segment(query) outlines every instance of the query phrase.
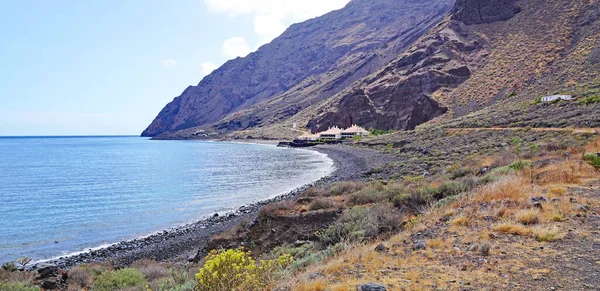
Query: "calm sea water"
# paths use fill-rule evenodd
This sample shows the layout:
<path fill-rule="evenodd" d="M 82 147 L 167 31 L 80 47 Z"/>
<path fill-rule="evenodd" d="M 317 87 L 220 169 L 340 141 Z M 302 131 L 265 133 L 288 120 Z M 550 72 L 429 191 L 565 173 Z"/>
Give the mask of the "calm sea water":
<path fill-rule="evenodd" d="M 287 149 L 263 145 L 189 141 L 153 141 L 137 137 L 55 137 L 51 138 L 0 138 L 0 263 L 27 255 L 38 261 L 141 236 L 203 218 L 215 212 L 229 210 L 239 206 L 279 195 L 329 174 L 333 168 L 333 162 L 324 155 L 312 151 Z"/>

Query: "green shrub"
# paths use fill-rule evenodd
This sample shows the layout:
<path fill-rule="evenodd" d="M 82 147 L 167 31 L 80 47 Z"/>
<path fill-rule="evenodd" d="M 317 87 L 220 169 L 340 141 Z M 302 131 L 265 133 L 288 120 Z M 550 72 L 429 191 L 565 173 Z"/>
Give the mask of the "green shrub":
<path fill-rule="evenodd" d="M 545 96 L 541 96 L 537 98 L 532 102 L 532 105 L 535 105 L 543 103 L 542 102 L 542 98 Z"/>
<path fill-rule="evenodd" d="M 193 291 L 195 287 L 195 283 L 192 281 L 187 281 L 181 284 L 177 283 L 175 280 L 171 279 L 167 279 L 160 282 L 157 288 L 151 289 L 153 291 Z"/>
<path fill-rule="evenodd" d="M 454 181 L 445 183 L 441 185 L 436 189 L 434 197 L 438 200 L 446 198 L 455 196 L 461 193 L 466 192 L 472 190 L 475 186 L 475 182 L 471 183 L 471 179 L 467 181 L 460 181 L 458 182 Z"/>
<path fill-rule="evenodd" d="M 124 288 L 140 286 L 145 284 L 146 280 L 143 274 L 138 270 L 130 268 L 123 269 L 111 271 L 107 271 L 99 275 L 93 282 L 92 291 L 109 291 L 118 290 Z"/>
<path fill-rule="evenodd" d="M 327 192 L 328 192 L 327 196 L 337 196 L 344 195 L 361 190 L 366 186 L 366 184 L 361 182 L 343 181 L 341 182 L 337 182 L 332 184 L 329 188 Z"/>
<path fill-rule="evenodd" d="M 298 270 L 303 269 L 311 265 L 319 264 L 332 257 L 339 254 L 343 251 L 349 247 L 346 243 L 339 243 L 328 247 L 323 250 L 310 249 L 310 251 L 304 253 L 296 259 L 294 261 L 293 269 L 297 271 Z"/>
<path fill-rule="evenodd" d="M 379 130 L 371 128 L 370 130 L 369 128 L 370 135 L 375 136 L 390 134 L 394 133 L 394 130 Z"/>
<path fill-rule="evenodd" d="M 277 279 L 284 270 L 293 263 L 292 257 L 288 255 L 284 255 L 272 260 L 263 260 L 257 263 L 250 255 L 250 252 L 246 252 L 242 249 L 229 249 L 227 250 L 211 251 L 206 258 L 203 266 L 195 276 L 198 284 L 197 289 L 202 290 L 264 290 L 267 285 Z"/>
<path fill-rule="evenodd" d="M 346 242 L 361 241 L 368 237 L 372 237 L 376 235 L 378 231 L 378 225 L 375 217 L 369 214 L 369 209 L 357 206 L 345 211 L 340 218 L 324 231 L 316 233 L 321 242 L 327 245 L 333 245 L 342 241 Z"/>
<path fill-rule="evenodd" d="M 370 188 L 366 188 L 362 190 L 354 193 L 350 195 L 349 200 L 350 203 L 354 205 L 361 205 L 380 202 L 386 200 L 387 198 L 384 193 L 374 190 L 368 189 Z"/>
<path fill-rule="evenodd" d="M 584 160 L 593 167 L 597 170 L 600 170 L 600 156 L 599 156 L 596 154 L 587 154 L 584 156 Z"/>
<path fill-rule="evenodd" d="M 40 288 L 29 283 L 15 282 L 10 282 L 12 283 L 5 282 L 7 283 L 0 283 L 0 291 L 40 291 Z"/>
<path fill-rule="evenodd" d="M 334 207 L 338 206 L 338 203 L 329 199 L 330 198 L 315 197 L 310 204 L 309 209 L 312 211 L 324 209 L 334 208 Z"/>
<path fill-rule="evenodd" d="M 598 103 L 600 103 L 600 95 L 596 95 L 598 96 L 590 96 L 583 99 L 582 99 L 581 103 L 585 104 L 586 105 Z"/>
<path fill-rule="evenodd" d="M 325 230 L 317 233 L 317 235 L 322 243 L 326 245 L 334 245 L 343 242 L 358 242 L 375 237 L 381 230 L 386 231 L 390 231 L 397 228 L 401 224 L 401 219 L 398 213 L 392 206 L 385 204 L 381 204 L 370 208 L 356 206 L 345 211 L 340 218 Z"/>
<path fill-rule="evenodd" d="M 450 172 L 450 179 L 454 180 L 460 178 L 470 175 L 472 172 L 470 169 L 466 168 L 458 168 L 451 171 Z"/>
<path fill-rule="evenodd" d="M 509 169 L 516 171 L 520 171 L 525 168 L 531 167 L 532 163 L 529 161 L 515 161 L 508 166 Z"/>
<path fill-rule="evenodd" d="M 14 272 L 18 270 L 18 268 L 15 263 L 15 262 L 10 261 L 12 262 L 6 262 L 2 264 L 2 269 L 3 269 L 10 272 Z"/>

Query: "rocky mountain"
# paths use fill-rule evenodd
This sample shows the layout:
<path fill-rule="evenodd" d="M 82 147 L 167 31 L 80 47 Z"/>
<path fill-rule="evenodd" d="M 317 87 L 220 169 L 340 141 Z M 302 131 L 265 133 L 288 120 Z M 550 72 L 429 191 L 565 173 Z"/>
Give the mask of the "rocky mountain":
<path fill-rule="evenodd" d="M 301 37 L 325 44 L 328 67 L 304 74 L 286 87 L 261 95 L 246 95 L 242 98 L 204 100 L 209 96 L 196 93 L 213 87 L 207 85 L 215 78 L 222 82 L 218 71 L 167 106 L 145 133 L 151 135 L 165 132 L 160 138 L 188 138 L 203 130 L 233 138 L 293 138 L 300 132 L 292 125 L 315 132 L 334 126 L 345 127 L 355 123 L 367 128 L 406 130 L 432 120 L 446 120 L 467 115 L 503 112 L 508 115 L 524 110 L 522 106 L 547 93 L 562 93 L 584 98 L 600 92 L 600 0 L 484 0 L 430 1 L 367 1 L 355 0 L 343 9 L 292 27 L 281 37 L 254 54 L 263 56 L 274 45 L 284 40 L 286 36 L 312 23 L 321 23 L 319 29 Z M 340 21 L 334 30 L 328 30 L 327 22 L 334 18 L 341 19 L 365 10 L 360 19 Z M 218 109 L 218 117 L 207 119 L 209 115 L 198 115 L 198 107 Z M 329 58 L 341 42 L 349 46 L 333 60 Z M 228 62 L 223 70 L 235 63 L 246 63 L 256 55 Z M 227 87 L 223 85 L 210 92 L 220 97 Z M 292 71 L 296 72 L 296 56 L 281 66 L 293 65 Z M 231 104 L 232 99 L 238 104 L 223 112 L 223 104 Z M 261 73 L 273 70 L 261 66 Z M 245 82 L 233 78 L 234 83 Z M 276 78 L 264 82 L 278 82 Z M 238 100 L 247 100 L 241 106 Z"/>
<path fill-rule="evenodd" d="M 474 113 L 492 106 L 494 111 L 516 112 L 539 96 L 551 93 L 562 93 L 583 97 L 597 93 L 600 88 L 600 63 L 598 59 L 600 47 L 600 1 L 527 0 L 519 1 L 459 0 L 448 16 L 396 59 L 379 71 L 359 81 L 339 94 L 315 106 L 310 114 L 305 114 L 308 128 L 313 131 L 320 131 L 334 125 L 343 127 L 354 123 L 367 127 L 402 130 L 411 129 L 448 111 L 443 118 L 448 119 Z"/>
<path fill-rule="evenodd" d="M 393 59 L 436 24 L 452 7 L 454 0 L 353 0 L 344 8 L 290 27 L 279 37 L 246 57 L 229 61 L 204 79 L 196 86 L 190 86 L 163 109 L 142 135 L 151 136 L 197 127 L 207 127 L 217 130 L 241 130 L 280 122 L 287 119 L 307 107 L 333 96 L 354 82 L 374 72 Z"/>
<path fill-rule="evenodd" d="M 340 126 L 345 127 L 356 124 L 369 128 L 402 130 L 413 129 L 417 126 L 447 112 L 448 108 L 437 101 L 431 96 L 440 91 L 450 91 L 471 77 L 472 71 L 482 62 L 486 55 L 484 38 L 470 32 L 464 27 L 468 24 L 479 23 L 490 23 L 510 18 L 520 11 L 513 1 L 490 1 L 458 0 L 450 16 L 446 19 L 410 48 L 375 74 L 366 78 L 329 102 L 336 102 L 334 111 L 324 113 L 308 122 L 308 127 L 314 132 L 322 131 L 332 126 Z"/>

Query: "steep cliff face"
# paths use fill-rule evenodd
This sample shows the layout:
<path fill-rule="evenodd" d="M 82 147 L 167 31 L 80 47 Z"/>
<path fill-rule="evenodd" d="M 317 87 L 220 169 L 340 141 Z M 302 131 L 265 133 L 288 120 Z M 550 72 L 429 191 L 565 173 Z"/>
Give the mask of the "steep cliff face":
<path fill-rule="evenodd" d="M 492 23 L 492 22 L 508 20 L 521 11 L 520 7 L 516 5 L 515 0 L 457 0 L 455 6 L 452 11 L 452 19 L 467 24 L 473 24 Z"/>
<path fill-rule="evenodd" d="M 229 61 L 204 79 L 196 86 L 189 87 L 163 109 L 149 127 L 143 132 L 142 136 L 154 136 L 164 133 L 200 126 L 213 125 L 216 129 L 237 130 L 277 122 L 290 117 L 310 105 L 329 98 L 361 78 L 375 71 L 390 61 L 438 22 L 452 7 L 454 0 L 353 0 L 344 8 L 290 27 L 285 33 L 249 56 Z"/>
<path fill-rule="evenodd" d="M 307 122 L 307 128 L 316 133 L 334 125 L 344 127 L 354 124 L 369 128 L 402 130 L 413 129 L 417 126 L 447 112 L 448 108 L 436 101 L 445 92 L 450 92 L 472 77 L 472 72 L 484 64 L 488 55 L 485 38 L 468 27 L 472 24 L 490 23 L 509 19 L 521 10 L 514 1 L 504 0 L 500 1 L 482 0 L 458 0 L 449 16 L 405 52 L 377 73 L 365 78 L 348 90 L 331 99 L 330 104 L 322 106 L 330 109 Z"/>
<path fill-rule="evenodd" d="M 448 109 L 430 96 L 440 90 L 454 88 L 471 76 L 471 64 L 482 56 L 482 40 L 467 34 L 462 34 L 461 24 L 446 20 L 397 59 L 389 64 L 378 73 L 368 77 L 351 89 L 338 95 L 339 102 L 334 107 L 335 111 L 325 113 L 309 122 L 308 126 L 314 133 L 335 125 L 345 127 L 355 123 L 368 128 L 403 130 L 413 129 L 418 125 L 445 113 Z"/>

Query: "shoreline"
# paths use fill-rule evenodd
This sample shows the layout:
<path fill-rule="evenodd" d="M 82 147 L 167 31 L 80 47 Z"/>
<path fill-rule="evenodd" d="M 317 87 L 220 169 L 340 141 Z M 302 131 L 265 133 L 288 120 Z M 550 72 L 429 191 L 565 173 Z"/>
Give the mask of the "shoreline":
<path fill-rule="evenodd" d="M 106 245 L 52 259 L 38 261 L 33 265 L 33 269 L 46 265 L 53 265 L 63 269 L 67 269 L 81 264 L 109 262 L 118 266 L 127 266 L 138 260 L 149 259 L 161 262 L 187 262 L 196 261 L 203 258 L 209 250 L 205 249 L 210 237 L 219 233 L 223 232 L 245 220 L 252 221 L 257 217 L 262 206 L 274 202 L 285 200 L 294 199 L 307 189 L 316 185 L 324 185 L 338 181 L 362 179 L 362 176 L 374 168 L 379 167 L 390 161 L 390 156 L 369 150 L 345 145 L 325 145 L 303 150 L 312 150 L 324 154 L 334 162 L 334 170 L 328 175 L 318 180 L 304 185 L 276 197 L 241 206 L 234 210 L 220 214 L 216 213 L 203 219 L 183 225 L 157 231 L 147 236 Z"/>

